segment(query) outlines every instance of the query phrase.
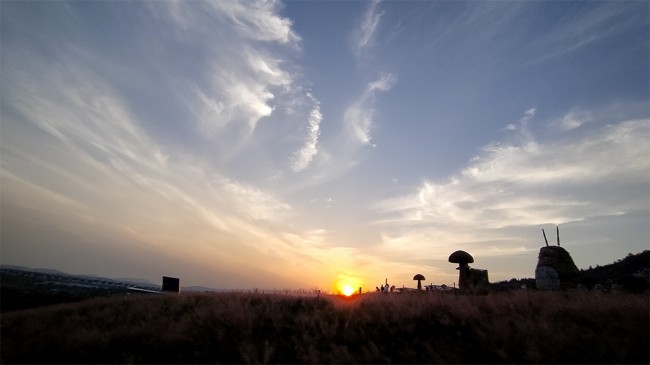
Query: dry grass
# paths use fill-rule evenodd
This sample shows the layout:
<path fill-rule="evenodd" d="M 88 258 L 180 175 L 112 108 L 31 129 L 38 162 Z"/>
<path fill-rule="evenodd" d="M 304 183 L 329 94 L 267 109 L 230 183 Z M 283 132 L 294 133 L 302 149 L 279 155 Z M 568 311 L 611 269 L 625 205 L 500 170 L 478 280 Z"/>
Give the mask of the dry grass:
<path fill-rule="evenodd" d="M 614 295 L 584 292 L 551 292 L 521 291 L 477 296 L 456 295 L 447 293 L 370 294 L 351 300 L 328 297 L 303 297 L 288 295 L 247 293 L 187 294 L 175 296 L 138 296 L 98 299 L 77 303 L 6 313 L 0 319 L 2 340 L 0 358 L 3 363 L 326 363 L 649 363 L 649 299 L 647 295 Z"/>

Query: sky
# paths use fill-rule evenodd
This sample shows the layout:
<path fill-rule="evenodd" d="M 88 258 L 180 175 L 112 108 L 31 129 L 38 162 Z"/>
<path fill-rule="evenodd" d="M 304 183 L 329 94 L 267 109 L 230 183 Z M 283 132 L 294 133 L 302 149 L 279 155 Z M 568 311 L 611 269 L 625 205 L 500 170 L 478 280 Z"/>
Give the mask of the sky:
<path fill-rule="evenodd" d="M 644 1 L 362 1 L 3 1 L 1 5 L 0 263 L 54 269 L 70 273 L 143 278 L 158 283 L 163 275 L 179 277 L 182 284 L 217 288 L 318 289 L 335 292 L 344 284 L 371 290 L 387 281 L 392 285 L 415 287 L 414 274 L 425 275 L 425 283 L 455 285 L 458 273 L 447 257 L 458 249 L 474 255 L 473 267 L 488 270 L 490 281 L 533 277 L 544 228 L 552 245 L 559 225 L 561 243 L 571 254 L 578 268 L 607 264 L 650 248 L 650 3 Z"/>

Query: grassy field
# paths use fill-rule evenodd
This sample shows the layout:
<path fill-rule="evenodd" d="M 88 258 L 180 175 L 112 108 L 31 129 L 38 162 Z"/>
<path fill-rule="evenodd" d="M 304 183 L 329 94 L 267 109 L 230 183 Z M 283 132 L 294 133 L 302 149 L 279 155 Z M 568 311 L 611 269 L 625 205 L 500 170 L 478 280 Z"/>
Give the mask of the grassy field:
<path fill-rule="evenodd" d="M 326 296 L 316 297 L 252 293 L 191 294 L 113 297 L 3 313 L 1 320 L 1 363 L 382 363 L 649 363 L 649 295 L 611 294 L 584 292 L 542 292 L 521 290 L 478 296 L 459 295 L 446 293 L 367 294 L 350 299 Z"/>

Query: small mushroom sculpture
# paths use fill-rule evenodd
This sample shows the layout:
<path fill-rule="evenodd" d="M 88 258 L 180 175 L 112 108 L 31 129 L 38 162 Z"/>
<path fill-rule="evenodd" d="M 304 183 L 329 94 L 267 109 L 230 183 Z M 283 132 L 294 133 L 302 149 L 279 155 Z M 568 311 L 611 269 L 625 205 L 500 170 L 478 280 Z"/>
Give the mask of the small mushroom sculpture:
<path fill-rule="evenodd" d="M 425 277 L 421 274 L 416 274 L 413 279 L 418 281 L 418 290 L 422 290 L 421 282 L 422 280 L 426 280 Z"/>
<path fill-rule="evenodd" d="M 452 253 L 449 257 L 448 261 L 451 263 L 455 263 L 459 264 L 458 271 L 459 269 L 459 288 L 462 289 L 468 288 L 468 281 L 470 273 L 469 263 L 473 263 L 474 261 L 473 257 L 469 253 L 459 250 Z"/>

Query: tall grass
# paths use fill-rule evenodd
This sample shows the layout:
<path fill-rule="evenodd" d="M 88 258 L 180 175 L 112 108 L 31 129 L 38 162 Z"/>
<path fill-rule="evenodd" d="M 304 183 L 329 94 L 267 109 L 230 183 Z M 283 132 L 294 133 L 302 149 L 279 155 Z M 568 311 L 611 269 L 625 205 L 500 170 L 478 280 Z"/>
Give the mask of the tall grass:
<path fill-rule="evenodd" d="M 188 294 L 164 296 L 137 296 L 98 299 L 77 303 L 5 313 L 0 319 L 2 363 L 353 363 L 649 363 L 649 301 L 647 295 L 614 295 L 586 292 L 551 292 L 519 291 L 477 296 L 457 295 L 446 293 L 367 294 L 353 299 L 250 293 Z"/>

